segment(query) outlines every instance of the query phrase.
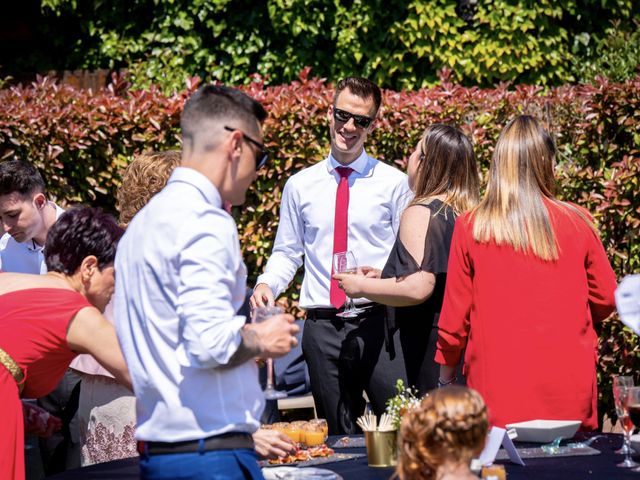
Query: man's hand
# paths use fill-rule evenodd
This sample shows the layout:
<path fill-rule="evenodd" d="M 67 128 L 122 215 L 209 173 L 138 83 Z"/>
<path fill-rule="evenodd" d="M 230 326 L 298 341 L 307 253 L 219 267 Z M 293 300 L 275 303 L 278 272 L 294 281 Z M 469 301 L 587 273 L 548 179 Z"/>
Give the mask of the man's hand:
<path fill-rule="evenodd" d="M 299 331 L 299 327 L 293 323 L 294 317 L 288 314 L 278 314 L 258 323 L 245 324 L 240 332 L 242 340 L 239 347 L 226 364 L 218 368 L 232 368 L 256 357 L 269 358 L 274 358 L 282 356 L 289 352 L 298 342 L 295 336 Z"/>
<path fill-rule="evenodd" d="M 267 358 L 274 358 L 282 356 L 288 353 L 298 342 L 295 336 L 299 331 L 299 327 L 294 322 L 294 317 L 289 314 L 279 314 L 258 323 L 245 325 L 244 329 L 252 331 L 256 336 L 260 345 L 260 356 Z"/>
<path fill-rule="evenodd" d="M 256 286 L 250 299 L 250 303 L 251 309 L 259 307 L 267 306 L 271 306 L 275 305 L 275 301 L 273 293 L 271 289 L 267 284 L 261 283 Z"/>
<path fill-rule="evenodd" d="M 295 443 L 287 436 L 276 430 L 258 429 L 253 435 L 253 439 L 255 443 L 255 449 L 259 457 L 266 459 L 273 459 L 295 453 L 296 449 Z"/>

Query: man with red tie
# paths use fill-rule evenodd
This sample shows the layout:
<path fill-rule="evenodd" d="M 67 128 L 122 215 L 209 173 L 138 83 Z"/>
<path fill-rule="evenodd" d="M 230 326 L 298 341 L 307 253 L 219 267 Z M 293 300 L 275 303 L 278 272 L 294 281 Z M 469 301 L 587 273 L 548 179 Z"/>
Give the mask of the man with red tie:
<path fill-rule="evenodd" d="M 308 313 L 301 345 L 309 367 L 312 390 L 318 414 L 328 420 L 330 434 L 355 433 L 355 420 L 364 410 L 362 391 L 366 391 L 375 412 L 380 415 L 384 410 L 386 400 L 394 394 L 395 380 L 403 377 L 402 359 L 391 358 L 384 346 L 384 306 L 356 298 L 355 304 L 364 311 L 354 318 L 343 318 L 336 315 L 345 309 L 345 294 L 332 277 L 332 258 L 334 253 L 350 250 L 354 253 L 360 266 L 382 268 L 394 243 L 403 207 L 409 200 L 410 194 L 406 174 L 367 155 L 363 145 L 374 127 L 374 122 L 381 103 L 381 91 L 375 84 L 364 78 L 350 77 L 339 81 L 328 114 L 332 150 L 326 159 L 297 173 L 286 182 L 282 196 L 279 225 L 273 250 L 263 274 L 259 277 L 251 300 L 252 306 L 271 304 L 285 290 L 303 262 L 305 271 L 300 296 L 300 306 Z"/>

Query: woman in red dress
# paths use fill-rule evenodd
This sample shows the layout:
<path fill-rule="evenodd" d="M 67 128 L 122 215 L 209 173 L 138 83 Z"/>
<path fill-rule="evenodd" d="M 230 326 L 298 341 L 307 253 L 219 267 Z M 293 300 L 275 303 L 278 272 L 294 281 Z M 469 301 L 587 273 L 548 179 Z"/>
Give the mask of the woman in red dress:
<path fill-rule="evenodd" d="M 48 234 L 45 249 L 45 258 L 49 272 L 44 275 L 0 273 L 0 397 L 2 401 L 0 413 L 0 479 L 24 479 L 24 428 L 23 411 L 20 397 L 35 398 L 43 396 L 53 390 L 62 377 L 72 359 L 79 353 L 90 353 L 121 382 L 130 386 L 130 380 L 113 326 L 103 318 L 102 313 L 114 290 L 114 271 L 113 264 L 117 243 L 123 232 L 111 217 L 93 208 L 78 207 L 69 210 L 59 218 Z"/>
<path fill-rule="evenodd" d="M 482 394 L 489 409 L 491 423 L 501 427 L 509 423 L 538 419 L 581 420 L 583 430 L 597 429 L 597 336 L 592 325 L 605 318 L 613 311 L 616 279 L 589 213 L 581 208 L 555 198 L 553 172 L 556 148 L 549 134 L 531 116 L 519 116 L 509 123 L 501 133 L 494 152 L 485 196 L 477 207 L 457 220 L 452 241 L 445 295 L 439 326 L 436 361 L 441 364 L 440 385 L 453 382 L 455 367 L 465 349 L 464 370 L 468 386 Z"/>

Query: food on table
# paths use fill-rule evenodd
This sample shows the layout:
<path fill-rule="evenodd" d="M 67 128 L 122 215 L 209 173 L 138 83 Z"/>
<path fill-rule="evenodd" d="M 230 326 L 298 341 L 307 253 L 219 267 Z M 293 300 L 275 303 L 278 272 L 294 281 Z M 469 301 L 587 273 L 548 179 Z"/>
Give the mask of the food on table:
<path fill-rule="evenodd" d="M 506 480 L 506 471 L 504 465 L 489 465 L 491 466 L 486 466 L 482 468 L 481 477 L 484 480 Z"/>
<path fill-rule="evenodd" d="M 348 436 L 344 436 L 346 437 L 342 437 L 335 442 L 334 447 L 348 447 L 350 444 L 350 440 Z"/>
<path fill-rule="evenodd" d="M 268 460 L 269 464 L 276 465 L 290 464 L 292 463 L 308 461 L 319 457 L 328 457 L 334 454 L 334 451 L 323 444 L 319 446 L 306 449 L 299 449 L 294 454 Z"/>

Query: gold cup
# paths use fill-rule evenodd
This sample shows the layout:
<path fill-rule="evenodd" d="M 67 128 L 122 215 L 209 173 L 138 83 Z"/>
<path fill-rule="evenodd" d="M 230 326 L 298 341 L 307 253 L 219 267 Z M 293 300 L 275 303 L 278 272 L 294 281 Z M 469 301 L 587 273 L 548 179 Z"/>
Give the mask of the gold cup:
<path fill-rule="evenodd" d="M 365 431 L 365 442 L 368 460 L 369 467 L 394 467 L 397 463 L 397 431 Z"/>

